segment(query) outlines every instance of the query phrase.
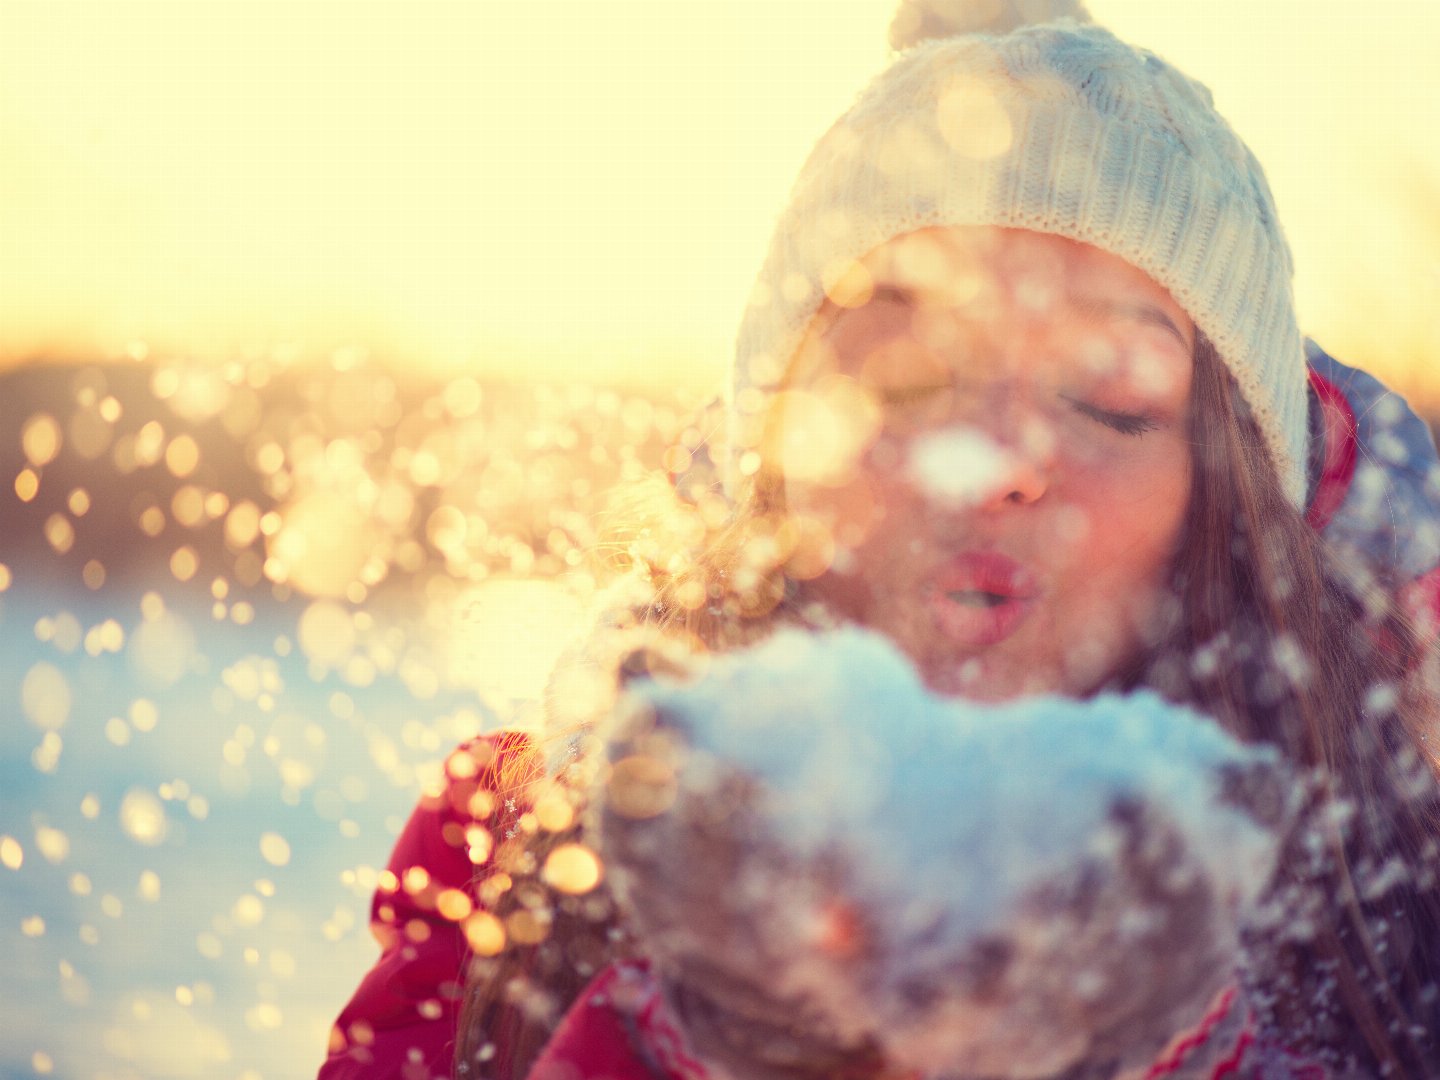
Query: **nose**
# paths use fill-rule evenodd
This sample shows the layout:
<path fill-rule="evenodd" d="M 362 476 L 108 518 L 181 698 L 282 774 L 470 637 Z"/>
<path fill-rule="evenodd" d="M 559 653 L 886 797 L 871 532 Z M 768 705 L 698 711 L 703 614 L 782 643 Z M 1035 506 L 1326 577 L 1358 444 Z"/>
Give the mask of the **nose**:
<path fill-rule="evenodd" d="M 1007 381 L 997 381 L 987 392 L 972 396 L 969 405 L 960 407 L 952 422 L 970 429 L 991 444 L 994 453 L 986 455 L 984 484 L 978 487 L 978 497 L 973 504 L 977 509 L 993 511 L 1009 506 L 1031 505 L 1042 498 L 1050 487 L 1056 456 L 1056 436 L 1052 420 L 1036 408 L 1025 390 Z"/>
<path fill-rule="evenodd" d="M 982 510 L 995 510 L 1008 506 L 1029 505 L 1038 501 L 1049 488 L 1049 470 L 1032 455 L 1007 448 L 1009 452 L 995 483 L 978 504 Z"/>

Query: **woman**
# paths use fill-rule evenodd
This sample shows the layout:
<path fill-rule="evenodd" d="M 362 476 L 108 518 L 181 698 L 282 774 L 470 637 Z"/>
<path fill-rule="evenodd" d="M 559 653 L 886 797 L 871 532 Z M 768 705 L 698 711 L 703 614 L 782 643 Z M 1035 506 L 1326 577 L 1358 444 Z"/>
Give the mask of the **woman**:
<path fill-rule="evenodd" d="M 1196 82 L 1081 18 L 1028 27 L 1004 4 L 993 23 L 938 27 L 935 9 L 902 8 L 898 58 L 821 141 L 802 171 L 742 325 L 720 473 L 736 513 L 708 536 L 715 500 L 664 511 L 673 546 L 644 553 L 655 594 L 632 613 L 710 648 L 731 648 L 784 623 L 855 622 L 883 633 L 906 652 L 932 691 L 988 701 L 1146 687 L 1211 714 L 1239 739 L 1274 743 L 1298 768 L 1317 770 L 1312 828 L 1297 831 L 1281 865 L 1272 924 L 1256 928 L 1243 982 L 1158 1057 L 1147 1075 L 1438 1075 L 1440 912 L 1433 872 L 1439 801 L 1426 740 L 1435 702 L 1425 683 L 1428 649 L 1393 599 L 1403 581 L 1390 564 L 1342 566 L 1303 517 L 1336 474 L 1321 409 L 1311 406 L 1290 289 L 1291 261 L 1262 171 Z M 479 741 L 449 762 L 450 785 L 412 818 L 376 902 L 377 924 L 390 928 L 386 955 L 340 1020 L 326 1075 L 444 1075 L 447 1065 L 425 1044 L 403 1058 L 366 1017 L 406 1012 L 448 1021 L 461 997 L 453 922 L 474 951 L 455 1058 L 464 1076 L 574 1075 L 700 1075 L 683 1047 L 734 1021 L 665 998 L 638 968 L 611 963 L 632 947 L 616 933 L 604 889 L 568 895 L 549 853 L 573 847 L 576 797 L 528 741 L 503 735 Z M 885 1062 L 819 1052 L 809 1075 L 884 1075 Z M 560 712 L 574 696 L 574 671 L 556 678 Z"/>

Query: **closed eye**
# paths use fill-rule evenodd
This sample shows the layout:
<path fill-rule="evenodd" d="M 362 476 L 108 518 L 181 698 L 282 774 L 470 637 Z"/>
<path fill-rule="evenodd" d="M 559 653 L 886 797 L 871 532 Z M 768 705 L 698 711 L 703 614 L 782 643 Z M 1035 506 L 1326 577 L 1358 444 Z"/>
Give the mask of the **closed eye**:
<path fill-rule="evenodd" d="M 875 387 L 884 405 L 903 405 L 914 404 L 927 400 L 940 393 L 952 389 L 949 382 L 940 383 L 892 386 Z"/>
<path fill-rule="evenodd" d="M 1158 423 L 1154 418 L 1144 414 L 1122 412 L 1104 409 L 1084 401 L 1062 395 L 1065 401 L 1081 414 L 1119 433 L 1132 436 L 1138 436 L 1158 428 Z"/>

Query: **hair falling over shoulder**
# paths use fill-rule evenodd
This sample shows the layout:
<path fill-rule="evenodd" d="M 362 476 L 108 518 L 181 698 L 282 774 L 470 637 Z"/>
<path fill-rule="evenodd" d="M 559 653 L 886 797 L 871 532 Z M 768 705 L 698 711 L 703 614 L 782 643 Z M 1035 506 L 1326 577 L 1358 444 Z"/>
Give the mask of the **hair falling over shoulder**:
<path fill-rule="evenodd" d="M 1272 743 L 1310 773 L 1309 808 L 1291 838 L 1270 894 L 1268 926 L 1248 941 L 1247 991 L 1262 1030 L 1290 1049 L 1314 1055 L 1342 1075 L 1433 1076 L 1439 1071 L 1440 884 L 1436 880 L 1440 809 L 1433 738 L 1437 713 L 1432 648 L 1396 601 L 1396 586 L 1363 568 L 1339 566 L 1324 541 L 1286 501 L 1250 413 L 1207 340 L 1197 347 L 1191 427 L 1193 453 L 1192 498 L 1175 565 L 1176 612 L 1168 634 L 1142 659 L 1127 680 L 1207 711 L 1242 739 Z"/>
<path fill-rule="evenodd" d="M 1224 365 L 1204 337 L 1199 340 L 1189 427 L 1193 449 L 1191 500 L 1173 573 L 1173 605 L 1163 632 L 1111 688 L 1148 688 L 1209 713 L 1243 740 L 1272 743 L 1308 774 L 1307 811 L 1287 842 L 1281 872 L 1269 891 L 1265 924 L 1249 934 L 1243 977 L 1260 1038 L 1316 1058 L 1342 1076 L 1440 1076 L 1440 797 L 1433 732 L 1437 713 L 1432 642 L 1400 611 L 1394 583 L 1337 563 L 1325 543 L 1287 499 L 1261 433 Z M 825 611 L 807 600 L 807 583 L 828 567 L 834 543 L 785 513 L 779 483 L 763 470 L 739 513 L 708 490 L 684 499 L 664 480 L 630 490 L 614 502 L 609 542 L 598 553 L 611 569 L 643 581 L 641 593 L 600 632 L 610 655 L 597 663 L 612 687 L 676 651 L 687 656 L 744 646 L 784 623 L 826 625 Z M 473 960 L 457 1040 L 457 1076 L 520 1080 L 571 1001 L 598 970 L 632 950 L 603 883 L 585 896 L 564 896 L 545 882 L 548 853 L 580 836 L 580 785 L 561 776 L 576 822 L 555 832 L 533 825 L 483 869 L 506 886 L 481 888 L 498 920 L 528 928 L 496 956 Z M 659 648 L 634 649 L 636 642 L 659 638 Z"/>

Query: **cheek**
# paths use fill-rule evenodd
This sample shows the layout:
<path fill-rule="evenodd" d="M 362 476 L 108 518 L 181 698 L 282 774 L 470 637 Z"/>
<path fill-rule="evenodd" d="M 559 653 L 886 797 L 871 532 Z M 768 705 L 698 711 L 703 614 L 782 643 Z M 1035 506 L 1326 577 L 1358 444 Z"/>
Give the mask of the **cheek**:
<path fill-rule="evenodd" d="M 886 497 L 887 486 L 880 477 L 862 469 L 855 472 L 842 483 L 834 486 L 788 485 L 785 489 L 785 506 L 790 514 L 803 519 L 825 536 L 828 543 L 839 549 L 857 549 L 865 546 L 886 521 L 894 517 Z"/>
<path fill-rule="evenodd" d="M 903 441 L 882 437 L 842 476 L 827 484 L 787 481 L 783 489 L 786 508 L 792 513 L 812 519 L 825 525 L 837 545 L 854 549 L 863 547 L 879 534 L 914 528 L 924 515 L 924 504 L 909 478 L 906 469 L 908 449 Z"/>
<path fill-rule="evenodd" d="M 1068 543 L 1074 557 L 1071 564 L 1081 588 L 1101 599 L 1127 597 L 1137 601 L 1168 586 L 1169 571 L 1179 546 L 1189 498 L 1188 457 L 1163 467 L 1132 470 L 1098 470 L 1080 488 L 1079 497 L 1064 503 L 1057 519 L 1057 542 Z"/>
<path fill-rule="evenodd" d="M 1118 494 L 1103 507 L 1090 506 L 1083 510 L 1072 507 L 1070 529 L 1084 538 L 1068 545 L 1066 565 L 1059 584 L 1063 592 L 1049 629 L 1063 692 L 1088 693 L 1119 670 L 1128 658 L 1144 650 L 1162 631 L 1170 608 L 1171 576 L 1185 513 L 1188 482 L 1169 485 L 1169 498 L 1132 499 Z"/>

